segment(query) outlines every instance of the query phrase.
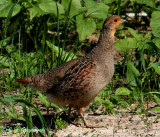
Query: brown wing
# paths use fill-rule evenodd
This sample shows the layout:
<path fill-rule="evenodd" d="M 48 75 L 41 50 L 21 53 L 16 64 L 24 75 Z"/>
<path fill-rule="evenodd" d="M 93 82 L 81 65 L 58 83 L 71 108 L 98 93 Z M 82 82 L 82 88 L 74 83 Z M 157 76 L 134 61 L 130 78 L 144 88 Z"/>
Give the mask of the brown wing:
<path fill-rule="evenodd" d="M 50 71 L 44 74 L 44 76 L 45 82 L 48 88 L 46 89 L 50 89 L 59 83 L 64 76 L 67 70 L 75 64 L 80 60 L 82 59 L 80 58 L 76 58 L 78 59 L 74 59 L 61 65 Z"/>
<path fill-rule="evenodd" d="M 66 72 L 64 76 L 59 82 L 57 85 L 52 88 L 49 92 L 53 92 L 53 90 L 62 96 L 68 97 L 74 100 L 74 96 L 77 96 L 79 94 L 84 94 L 83 91 L 88 87 L 91 82 L 91 79 L 93 83 L 94 78 L 93 77 L 95 77 L 95 73 L 96 65 L 91 58 L 84 58 L 78 62 L 74 65 L 68 70 Z M 91 78 L 92 76 L 92 79 Z"/>

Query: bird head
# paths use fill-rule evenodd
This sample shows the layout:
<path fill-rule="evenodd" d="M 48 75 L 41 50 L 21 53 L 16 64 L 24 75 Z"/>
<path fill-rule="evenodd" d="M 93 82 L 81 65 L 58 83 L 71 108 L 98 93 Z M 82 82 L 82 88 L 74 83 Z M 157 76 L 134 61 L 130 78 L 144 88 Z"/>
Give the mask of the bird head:
<path fill-rule="evenodd" d="M 103 25 L 103 28 L 111 28 L 113 30 L 118 28 L 125 20 L 121 19 L 122 18 L 116 15 L 114 15 L 109 17 L 105 20 L 105 21 Z"/>
<path fill-rule="evenodd" d="M 105 21 L 103 25 L 103 29 L 108 29 L 106 30 L 110 29 L 112 32 L 112 36 L 114 36 L 116 29 L 126 20 L 120 19 L 122 18 L 116 15 L 114 15 L 109 17 L 105 20 Z"/>

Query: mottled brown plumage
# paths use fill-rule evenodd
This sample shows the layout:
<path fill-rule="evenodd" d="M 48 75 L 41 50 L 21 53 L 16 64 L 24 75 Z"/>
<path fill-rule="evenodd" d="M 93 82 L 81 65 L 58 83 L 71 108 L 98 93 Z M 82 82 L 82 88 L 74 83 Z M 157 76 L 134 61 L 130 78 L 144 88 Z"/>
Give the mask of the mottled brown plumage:
<path fill-rule="evenodd" d="M 113 48 L 114 40 L 114 34 L 116 30 L 120 25 L 124 21 L 118 16 L 110 16 L 105 20 L 99 40 L 96 47 L 83 57 L 69 61 L 44 74 L 32 76 L 24 78 L 18 80 L 18 82 L 24 84 L 29 85 L 40 91 L 45 92 L 49 100 L 54 103 L 61 106 L 65 105 L 69 105 L 70 111 L 73 106 L 77 110 L 79 114 L 82 118 L 86 127 L 89 127 L 86 122 L 82 114 L 84 108 L 89 105 L 92 101 L 103 88 L 108 84 L 112 77 L 114 72 L 114 46 Z"/>

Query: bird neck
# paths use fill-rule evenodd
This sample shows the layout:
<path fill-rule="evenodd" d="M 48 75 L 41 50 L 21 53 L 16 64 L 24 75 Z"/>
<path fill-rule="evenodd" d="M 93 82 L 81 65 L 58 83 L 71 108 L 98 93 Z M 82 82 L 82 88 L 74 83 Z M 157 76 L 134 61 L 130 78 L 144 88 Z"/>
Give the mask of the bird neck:
<path fill-rule="evenodd" d="M 111 49 L 113 49 L 114 39 L 114 34 L 116 32 L 109 27 L 107 28 L 105 28 L 103 29 L 99 38 L 99 40 L 96 47 L 93 48 L 91 52 L 92 54 L 96 53 L 94 54 L 102 54 L 102 53 L 107 51 Z"/>

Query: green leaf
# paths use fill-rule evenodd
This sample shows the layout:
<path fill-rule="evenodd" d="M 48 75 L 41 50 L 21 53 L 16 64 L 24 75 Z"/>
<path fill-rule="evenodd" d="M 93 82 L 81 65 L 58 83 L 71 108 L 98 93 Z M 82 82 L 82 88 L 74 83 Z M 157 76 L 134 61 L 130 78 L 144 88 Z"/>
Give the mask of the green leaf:
<path fill-rule="evenodd" d="M 133 36 L 134 37 L 137 39 L 139 39 L 143 38 L 142 34 L 139 34 L 138 31 L 135 30 L 131 28 L 128 28 L 128 29 Z"/>
<path fill-rule="evenodd" d="M 153 33 L 149 32 L 145 34 L 147 35 L 144 36 L 145 39 L 150 40 L 151 40 L 152 36 L 152 34 Z"/>
<path fill-rule="evenodd" d="M 53 14 L 57 15 L 57 11 L 56 2 L 52 1 L 53 0 L 50 0 L 46 1 L 39 3 L 39 8 L 45 12 L 47 14 Z M 59 12 L 59 14 L 64 14 L 64 9 L 62 5 L 58 3 L 57 4 Z"/>
<path fill-rule="evenodd" d="M 108 11 L 109 7 L 105 4 L 101 2 L 96 2 L 92 0 L 85 0 L 87 9 L 88 11 L 87 12 L 87 16 L 90 15 L 97 18 L 104 19 L 105 19 L 108 13 Z"/>
<path fill-rule="evenodd" d="M 123 87 L 119 87 L 121 88 L 116 89 L 115 95 L 128 95 L 132 92 L 127 88 Z"/>
<path fill-rule="evenodd" d="M 137 80 L 138 78 L 137 77 L 139 76 L 139 72 L 135 67 L 132 62 L 128 62 L 127 65 L 127 77 L 128 83 L 132 86 L 137 86 Z"/>
<path fill-rule="evenodd" d="M 0 17 L 7 17 L 8 14 L 11 8 L 13 7 L 14 3 L 12 3 L 12 0 L 0 0 Z M 12 13 L 12 16 L 14 16 L 20 12 L 21 8 L 22 7 L 18 4 L 16 4 L 16 7 L 15 5 L 14 9 Z"/>
<path fill-rule="evenodd" d="M 77 27 L 77 31 L 79 35 L 79 38 L 81 41 L 85 39 L 89 36 L 94 32 L 96 28 L 96 24 L 93 19 L 93 18 L 86 17 L 88 18 L 86 18 L 82 16 L 84 15 L 80 15 L 76 17 Z"/>
<path fill-rule="evenodd" d="M 103 104 L 105 104 L 106 101 L 100 97 L 98 96 L 94 99 Z"/>
<path fill-rule="evenodd" d="M 160 11 L 155 11 L 152 13 L 152 17 L 150 25 L 152 30 L 152 32 L 156 37 L 160 37 Z"/>
<path fill-rule="evenodd" d="M 154 40 L 155 45 L 160 49 L 160 38 L 158 38 Z"/>
<path fill-rule="evenodd" d="M 36 4 L 30 3 L 30 4 L 32 7 L 28 9 L 30 14 L 30 17 L 31 19 L 35 17 L 36 16 L 38 16 L 46 14 L 53 14 L 57 15 L 57 11 L 56 2 L 52 1 L 53 0 L 49 0 L 43 1 L 45 0 L 40 0 L 39 2 L 35 3 Z M 62 5 L 58 3 L 57 4 L 59 10 L 59 14 L 64 14 L 64 9 Z"/>
<path fill-rule="evenodd" d="M 74 59 L 78 57 L 72 52 L 67 52 L 63 50 L 64 49 L 57 47 L 59 46 L 56 46 L 50 42 L 48 41 L 46 41 L 48 47 L 52 49 L 53 54 L 56 54 L 57 57 L 59 53 L 59 49 L 62 56 L 60 57 L 63 59 L 67 58 L 66 61 L 71 61 L 69 60 Z M 64 53 L 61 53 L 62 52 Z"/>
<path fill-rule="evenodd" d="M 127 39 L 122 39 L 116 42 L 115 43 L 114 45 L 118 50 L 126 52 L 127 51 L 131 49 L 134 49 L 138 47 L 137 44 L 137 40 L 134 38 L 125 38 Z"/>
<path fill-rule="evenodd" d="M 151 112 L 155 112 L 160 111 L 160 107 L 156 107 L 152 109 L 151 108 Z"/>
<path fill-rule="evenodd" d="M 155 95 L 154 94 L 154 98 L 157 104 L 160 105 L 160 98 L 159 98 Z"/>
<path fill-rule="evenodd" d="M 154 67 L 152 68 L 160 66 L 160 62 L 156 62 L 156 63 L 151 62 L 150 65 L 151 66 L 148 68 Z"/>
<path fill-rule="evenodd" d="M 26 105 L 33 108 L 40 120 L 44 129 L 45 129 L 46 134 L 50 137 L 51 137 L 49 131 L 49 130 L 47 126 L 46 122 L 43 116 L 37 108 L 32 104 L 26 101 L 21 98 L 5 98 L 1 100 L 8 102 L 16 102 L 21 105 L 23 106 Z"/>
<path fill-rule="evenodd" d="M 41 94 L 43 93 L 38 92 L 39 98 L 42 103 L 47 107 L 50 107 L 50 103 L 45 95 Z"/>
<path fill-rule="evenodd" d="M 160 75 L 160 66 L 156 67 L 154 67 L 155 71 Z"/>
<path fill-rule="evenodd" d="M 157 63 L 151 63 L 149 68 L 152 67 L 154 68 L 156 72 L 160 75 L 160 62 L 155 62 Z"/>
<path fill-rule="evenodd" d="M 115 0 L 101 0 L 106 4 L 110 4 L 114 1 L 117 1 Z"/>
<path fill-rule="evenodd" d="M 32 19 L 38 14 L 37 10 L 33 7 L 28 9 L 30 16 L 31 20 Z"/>
<path fill-rule="evenodd" d="M 9 59 L 8 58 L 4 56 L 0 56 L 0 65 L 1 69 L 2 67 L 6 68 L 4 67 L 9 67 Z"/>
<path fill-rule="evenodd" d="M 40 101 L 47 107 L 51 107 L 50 106 L 54 107 L 58 109 L 59 107 L 55 104 L 52 103 L 52 105 L 48 100 L 48 98 L 44 95 L 42 93 L 38 92 L 39 97 Z"/>
<path fill-rule="evenodd" d="M 69 8 L 70 1 L 71 1 L 70 14 L 69 13 L 70 17 L 72 17 L 78 14 L 81 10 L 81 4 L 80 0 L 62 0 L 62 4 L 65 9 L 68 10 Z"/>
<path fill-rule="evenodd" d="M 30 14 L 30 18 L 33 19 L 35 16 L 39 16 L 44 14 L 44 11 L 39 8 L 38 4 L 34 4 L 30 3 L 30 4 L 32 7 L 28 9 Z"/>
<path fill-rule="evenodd" d="M 136 3 L 145 4 L 149 6 L 152 7 L 154 6 L 154 4 L 152 0 L 135 0 L 138 2 Z"/>
<path fill-rule="evenodd" d="M 144 49 L 146 49 L 152 51 L 153 50 L 153 46 L 152 42 L 144 42 L 140 45 L 139 46 L 139 50 Z M 139 44 L 138 42 L 137 44 Z"/>
<path fill-rule="evenodd" d="M 9 41 L 11 40 L 11 37 L 8 37 L 0 41 L 0 47 L 1 49 L 4 45 L 5 46 L 9 45 Z M 10 47 L 11 46 L 9 46 L 9 47 Z"/>

